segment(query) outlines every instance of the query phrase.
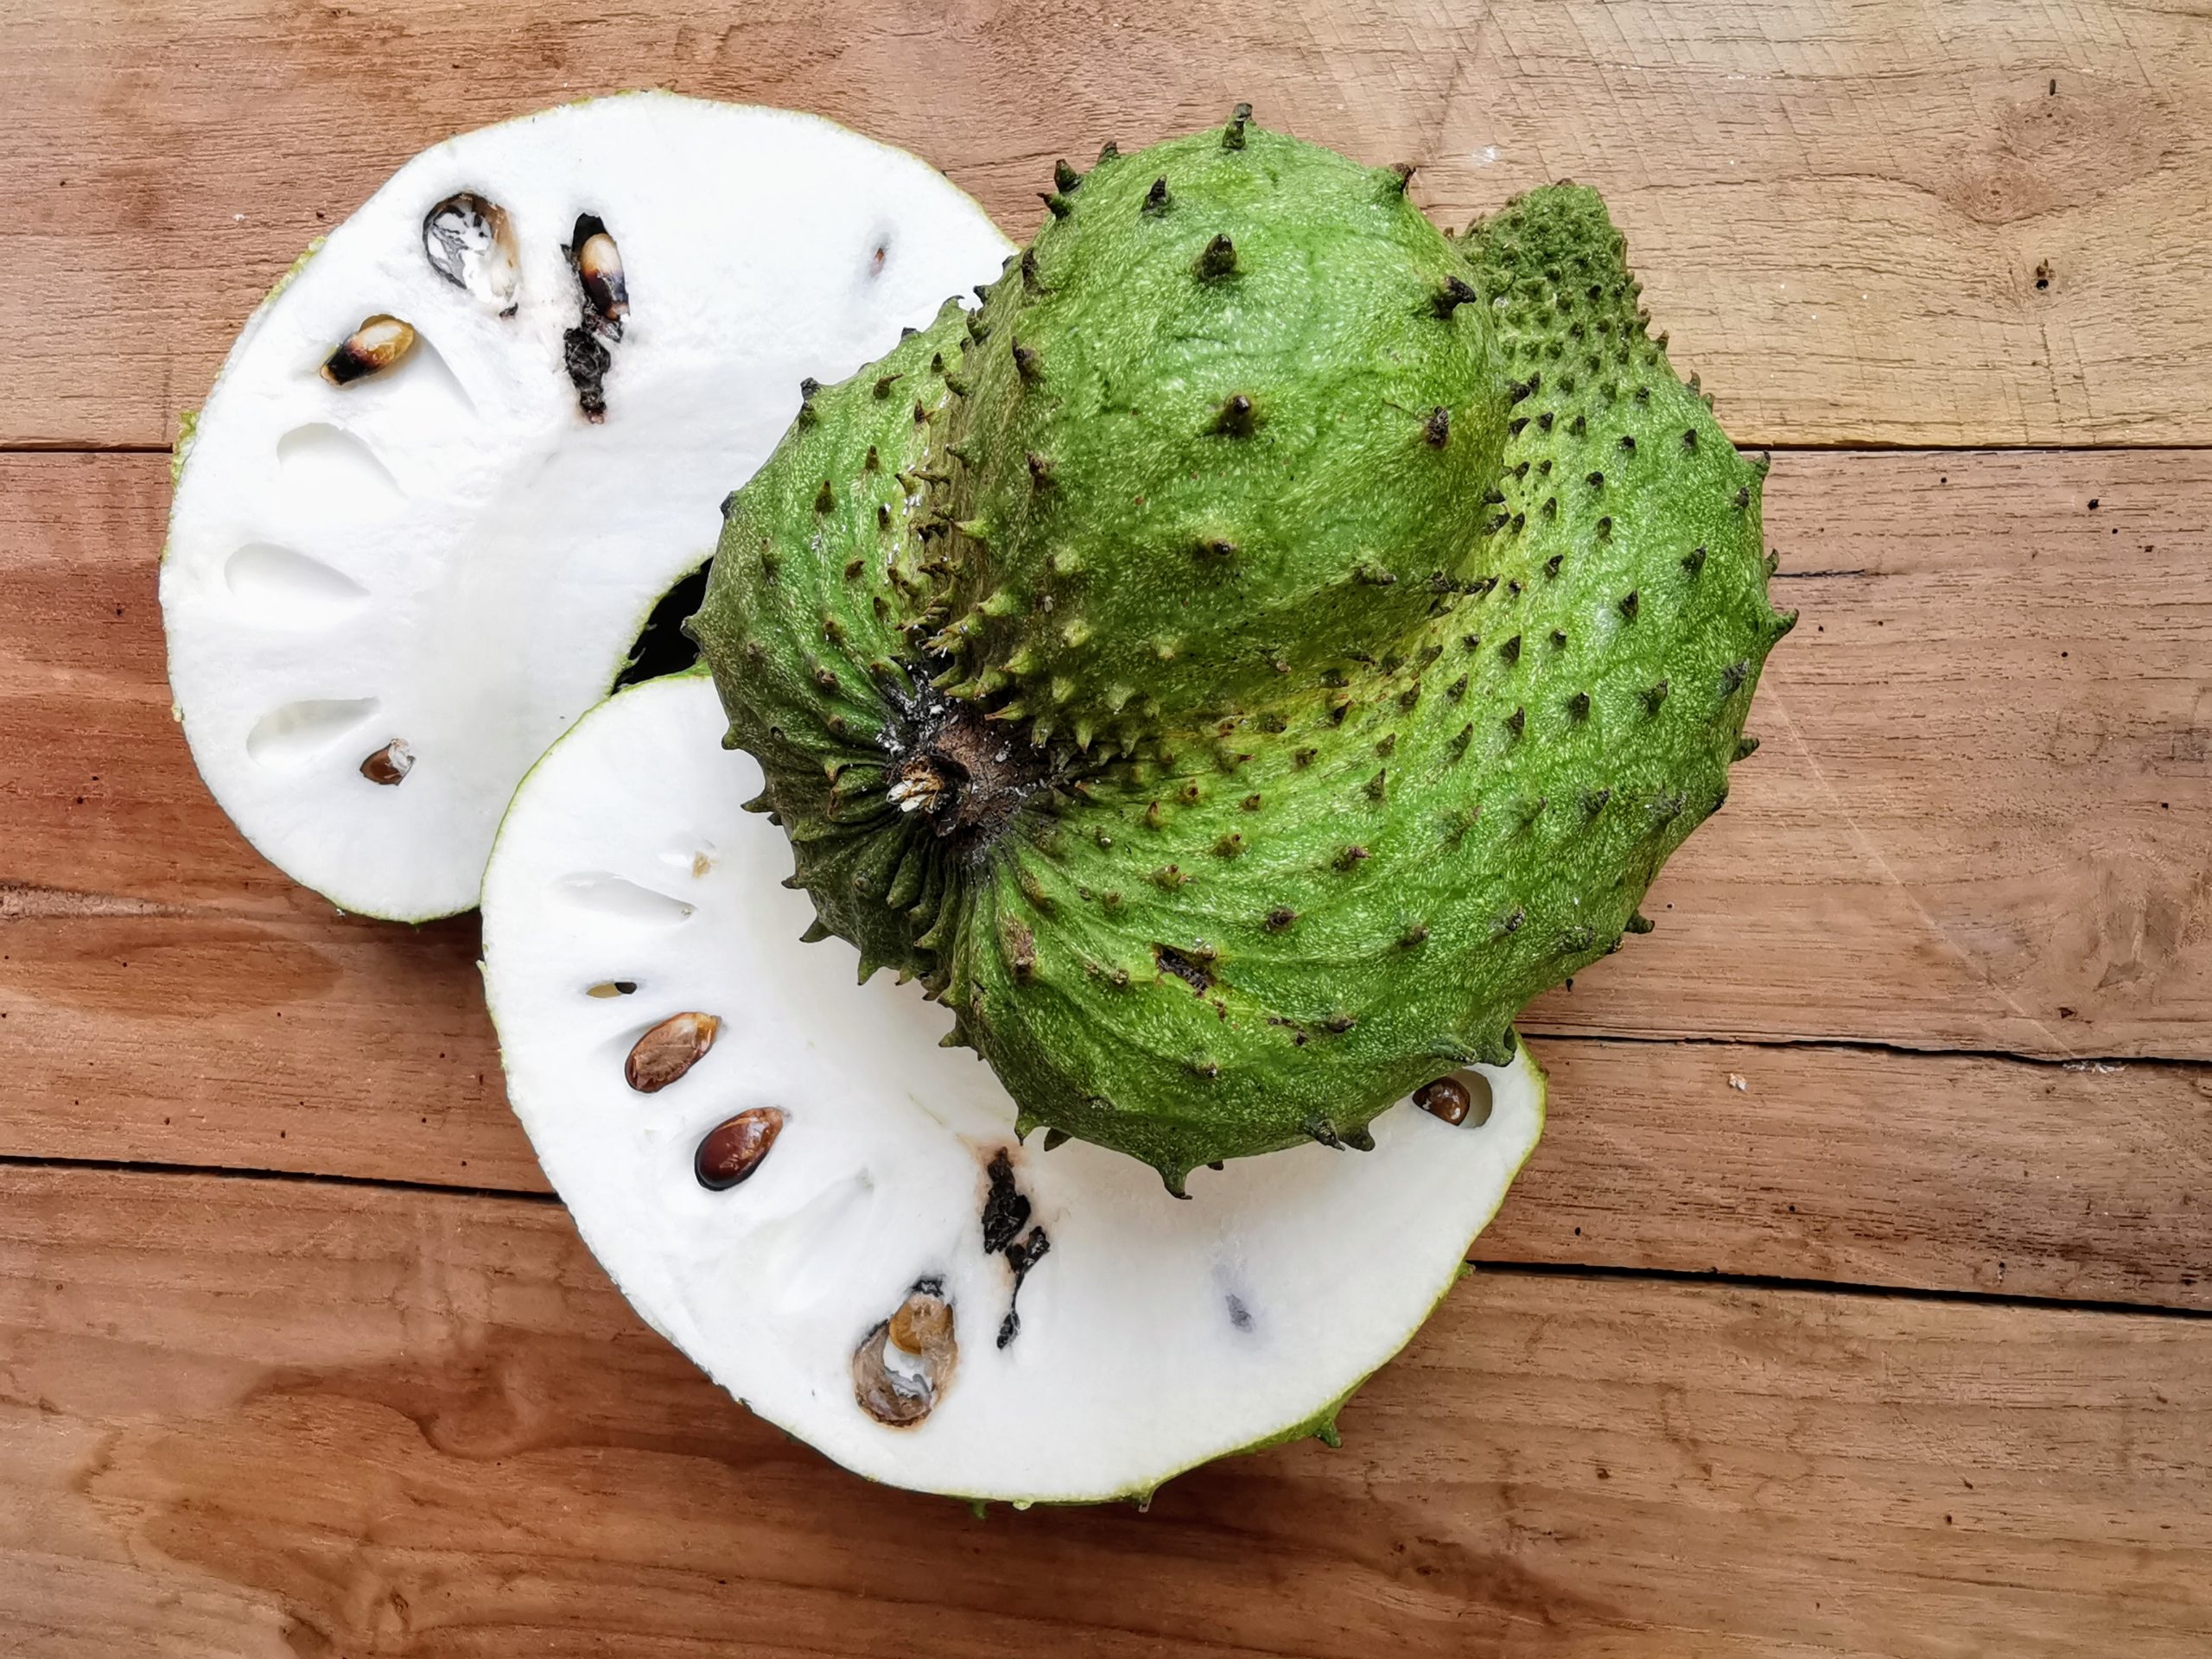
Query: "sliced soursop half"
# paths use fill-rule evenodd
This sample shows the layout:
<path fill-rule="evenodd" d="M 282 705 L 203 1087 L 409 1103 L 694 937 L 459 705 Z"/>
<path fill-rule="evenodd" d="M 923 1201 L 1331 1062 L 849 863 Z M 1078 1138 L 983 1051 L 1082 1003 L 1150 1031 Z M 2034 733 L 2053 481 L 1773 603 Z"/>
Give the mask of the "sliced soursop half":
<path fill-rule="evenodd" d="M 270 861 L 349 911 L 416 920 L 470 907 L 495 827 L 519 776 L 567 724 L 606 694 L 658 597 L 713 553 L 722 497 L 752 474 L 801 407 L 803 382 L 847 376 L 955 294 L 999 272 L 1007 246 L 976 205 L 922 162 L 813 117 L 645 92 L 574 104 L 454 138 L 416 156 L 296 268 L 245 326 L 210 395 L 181 465 L 161 582 L 175 700 L 198 765 L 220 804 Z"/>
<path fill-rule="evenodd" d="M 863 1475 L 900 1485 L 976 1498 L 1067 1502 L 1141 1495 L 1196 1463 L 1306 1433 L 1330 1439 L 1344 1397 L 1402 1345 L 1459 1274 L 1468 1242 L 1491 1218 L 1541 1128 L 1543 1079 L 1528 1056 L 1447 1074 L 1373 1121 L 1374 1151 L 1351 1157 L 1313 1145 L 1195 1173 L 1181 1202 L 1141 1162 L 1080 1141 L 1016 1140 L 1014 1105 L 988 1067 L 940 1042 L 949 1015 L 887 976 L 856 987 L 850 947 L 804 944 L 815 917 L 805 893 L 778 885 L 792 868 L 789 840 L 775 824 L 740 810 L 762 782 L 753 757 L 719 747 L 726 720 L 710 681 L 690 673 L 628 688 L 581 720 L 528 774 L 501 827 L 484 882 L 485 976 L 513 1106 L 588 1243 L 643 1315 L 756 1412 Z"/>

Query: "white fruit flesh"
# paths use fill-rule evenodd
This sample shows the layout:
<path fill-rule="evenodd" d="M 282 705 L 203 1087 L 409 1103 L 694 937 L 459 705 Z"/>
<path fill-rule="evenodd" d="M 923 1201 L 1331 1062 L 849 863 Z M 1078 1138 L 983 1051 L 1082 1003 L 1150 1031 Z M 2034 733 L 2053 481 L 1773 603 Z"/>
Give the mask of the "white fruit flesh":
<path fill-rule="evenodd" d="M 990 1071 L 969 1053 L 937 1046 L 948 1016 L 885 975 L 856 988 L 854 951 L 839 940 L 800 944 L 811 906 L 779 884 L 791 865 L 783 830 L 741 808 L 760 785 L 752 758 L 719 747 L 726 721 L 709 681 L 685 675 L 626 690 L 584 719 L 531 772 L 502 825 L 484 885 L 485 975 L 513 1106 L 588 1243 L 643 1315 L 753 1409 L 859 1472 L 895 1484 L 973 1497 L 1067 1502 L 1138 1494 L 1194 1464 L 1310 1426 L 1404 1344 L 1458 1275 L 1469 1241 L 1491 1218 L 1541 1126 L 1542 1078 L 1524 1052 L 1511 1068 L 1481 1071 L 1491 1107 L 1457 1128 L 1407 1103 L 1376 1119 L 1371 1154 L 1305 1147 L 1198 1173 L 1178 1203 L 1148 1167 L 1080 1142 L 1016 1144 L 1013 1106 Z M 957 1364 L 918 1424 L 887 1427 L 857 1402 L 852 1357 L 919 1283 L 931 1280 L 951 1308 Z M 1008 1260 L 982 1248 L 989 1163 L 1001 1151 L 1049 1245 L 1019 1290 L 1017 1331 L 998 1345 L 1014 1285 Z M 738 1112 L 763 1109 L 785 1114 L 780 1135 L 743 1184 L 709 1191 L 692 1169 L 701 1139 Z M 643 1034 L 680 1013 L 714 1016 L 715 1040 L 681 1077 L 647 1095 L 625 1081 L 625 1061 Z M 882 1363 L 908 1379 L 918 1362 L 893 1345 Z"/>
<path fill-rule="evenodd" d="M 840 379 L 1001 266 L 1008 246 L 974 203 L 920 161 L 811 117 L 644 92 L 569 105 L 452 139 L 413 159 L 298 269 L 246 325 L 208 399 L 180 474 L 161 582 L 174 696 L 198 765 L 220 804 L 269 860 L 348 910 L 411 920 L 473 906 L 491 838 L 518 778 L 567 724 L 606 693 L 656 597 L 713 552 L 722 497 L 749 478 L 797 412 L 802 378 Z M 602 220 L 628 294 L 618 337 L 604 315 L 588 331 L 609 353 L 604 422 L 587 420 L 564 362 L 564 336 L 584 323 L 585 289 L 565 250 L 586 213 Z M 518 257 L 512 295 L 451 281 L 426 255 L 425 215 L 461 192 L 502 209 Z M 350 335 L 389 353 L 395 332 L 375 317 L 407 323 L 415 338 L 393 365 L 335 385 L 322 365 Z M 362 764 L 397 739 L 412 763 L 400 769 Z"/>

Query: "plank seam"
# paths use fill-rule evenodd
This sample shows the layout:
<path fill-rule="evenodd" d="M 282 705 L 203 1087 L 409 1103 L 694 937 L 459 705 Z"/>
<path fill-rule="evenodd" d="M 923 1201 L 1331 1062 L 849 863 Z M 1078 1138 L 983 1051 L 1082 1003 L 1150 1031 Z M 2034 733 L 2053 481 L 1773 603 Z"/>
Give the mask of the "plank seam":
<path fill-rule="evenodd" d="M 436 1181 L 221 1165 L 198 1165 L 162 1161 L 0 1154 L 0 1170 L 12 1169 L 200 1177 L 335 1185 L 394 1192 L 557 1205 L 562 1201 L 552 1192 L 523 1189 L 446 1184 Z"/>
<path fill-rule="evenodd" d="M 2011 1050 L 1963 1046 L 1918 1046 L 1884 1039 L 1822 1036 L 1647 1035 L 1516 1022 L 1522 1036 L 1538 1039 L 1654 1046 L 1669 1045 L 1688 1047 L 1826 1050 L 1887 1054 L 1907 1058 L 1980 1059 L 2104 1075 L 2136 1068 L 2161 1067 L 2190 1073 L 2212 1068 L 2212 1058 L 2194 1056 L 2098 1054 L 2038 1055 Z"/>
<path fill-rule="evenodd" d="M 2212 1310 L 2107 1300 L 2041 1297 L 2018 1294 L 1727 1272 L 1578 1263 L 1538 1262 L 1474 1256 L 1466 1264 L 1480 1273 L 1516 1276 L 1630 1281 L 1735 1288 L 1768 1293 L 1811 1294 L 2204 1321 L 2212 1319 Z M 551 1206 L 562 1204 L 556 1194 L 509 1189 L 459 1186 L 393 1179 L 154 1162 L 0 1154 L 0 1169 L 180 1176 L 321 1185 Z"/>
<path fill-rule="evenodd" d="M 1470 1258 L 1467 1265 L 1483 1274 L 1528 1277 L 1635 1281 L 1772 1292 L 1828 1294 L 2044 1311 L 2155 1317 L 2198 1322 L 2212 1320 L 2212 1309 L 2100 1299 L 2042 1297 L 2018 1294 L 1931 1287 L 1913 1287 L 1845 1280 L 1833 1281 L 1720 1271 Z"/>

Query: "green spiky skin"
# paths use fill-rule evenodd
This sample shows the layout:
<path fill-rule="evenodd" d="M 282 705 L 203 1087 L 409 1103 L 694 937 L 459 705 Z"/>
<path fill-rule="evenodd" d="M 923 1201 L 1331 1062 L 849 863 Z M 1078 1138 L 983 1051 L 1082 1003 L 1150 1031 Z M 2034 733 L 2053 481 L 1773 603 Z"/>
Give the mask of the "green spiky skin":
<path fill-rule="evenodd" d="M 793 840 L 796 869 L 788 884 L 810 893 L 823 930 L 858 945 L 863 980 L 885 963 L 910 973 L 931 954 L 915 941 L 931 938 L 962 887 L 928 825 L 886 802 L 887 771 L 909 740 L 914 712 L 939 701 L 915 667 L 906 633 L 941 583 L 942 515 L 932 506 L 944 486 L 937 428 L 950 399 L 945 366 L 964 334 L 961 308 L 949 301 L 936 321 L 853 379 L 810 393 L 802 414 L 754 480 L 729 499 L 705 604 L 685 626 L 712 667 L 732 727 L 726 744 L 747 749 L 761 764 L 769 786 L 750 806 L 772 814 Z"/>
<path fill-rule="evenodd" d="M 1465 343 L 1507 410 L 1502 454 L 1471 489 L 1475 523 L 1442 576 L 1416 582 L 1430 511 L 1410 512 L 1402 543 L 1373 550 L 1403 573 L 1366 640 L 1246 679 L 1235 607 L 1210 623 L 1224 694 L 1207 695 L 1196 671 L 1169 696 L 1205 714 L 1142 715 L 1131 741 L 1084 749 L 1069 726 L 1028 747 L 1029 713 L 1001 718 L 1027 685 L 974 683 L 1003 632 L 946 632 L 968 594 L 1011 580 L 988 537 L 918 529 L 945 516 L 925 490 L 909 499 L 909 528 L 884 531 L 855 458 L 892 435 L 865 397 L 881 368 L 825 393 L 733 510 L 699 628 L 741 744 L 760 756 L 824 927 L 927 982 L 1019 1103 L 1022 1132 L 1041 1125 L 1143 1158 L 1177 1191 L 1197 1164 L 1316 1141 L 1359 1147 L 1370 1118 L 1426 1081 L 1470 1060 L 1510 1058 L 1511 1018 L 1528 1001 L 1644 928 L 1635 907 L 1663 860 L 1723 799 L 1761 663 L 1792 620 L 1769 607 L 1759 533 L 1760 467 L 1741 458 L 1645 332 L 1618 238 L 1592 192 L 1554 186 L 1474 226 L 1455 253 L 1508 367 L 1496 371 L 1481 327 Z M 996 398 L 971 350 L 934 418 L 898 428 L 957 512 L 1029 428 L 982 444 L 971 424 Z M 1240 601 L 1251 618 L 1273 618 L 1284 592 L 1311 603 L 1308 571 L 1290 559 L 1279 589 L 1255 574 Z M 976 323 L 988 363 L 1009 287 L 1036 280 L 1010 267 Z M 1081 685 L 1105 680 L 1103 627 L 1076 646 Z M 1077 199 L 1122 168 L 1147 181 L 1163 174 L 1146 152 L 1090 176 Z M 1027 602 L 990 620 L 1032 626 L 1044 607 Z M 944 790 L 913 811 L 912 768 Z M 1053 411 L 1066 449 L 1089 426 Z M 1272 154 L 1255 128 L 1235 156 Z M 783 556 L 772 583 L 759 566 L 763 550 Z M 1389 404 L 1373 384 L 1353 404 Z"/>
<path fill-rule="evenodd" d="M 967 353 L 952 618 L 939 644 L 960 661 L 953 693 L 986 698 L 1040 739 L 1061 734 L 1134 742 L 1165 723 L 1261 701 L 1410 628 L 1426 609 L 1425 583 L 1458 579 L 1470 557 L 1506 418 L 1491 334 L 1450 242 L 1406 199 L 1404 169 L 1364 168 L 1326 149 L 1243 124 L 1108 159 L 1063 191 L 1017 270 L 992 288 Z"/>

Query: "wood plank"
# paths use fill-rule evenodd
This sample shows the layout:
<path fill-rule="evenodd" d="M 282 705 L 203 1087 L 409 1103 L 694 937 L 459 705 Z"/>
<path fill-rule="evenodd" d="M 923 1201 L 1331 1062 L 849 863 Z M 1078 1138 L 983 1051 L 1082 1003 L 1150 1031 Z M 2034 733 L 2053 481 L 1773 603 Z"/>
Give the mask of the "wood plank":
<path fill-rule="evenodd" d="M 1531 1029 L 1600 1034 L 1863 1040 L 2036 1054 L 2212 1058 L 2212 454 L 2169 451 L 2086 454 L 1784 453 L 1767 491 L 1770 538 L 1783 553 L 1781 591 L 1805 619 L 1772 658 L 1751 721 L 1765 747 L 1739 773 L 1732 803 L 1670 865 L 1646 906 L 1660 929 L 1531 1011 Z M 328 909 L 261 863 L 206 796 L 168 713 L 154 572 L 168 492 L 160 457 L 13 455 L 0 463 L 0 880 L 51 892 L 18 896 L 16 909 L 99 906 L 118 898 L 311 923 Z"/>
<path fill-rule="evenodd" d="M 1553 1083 L 1547 1135 L 1499 1220 L 1475 1247 L 1481 1259 L 1703 1271 L 2212 1308 L 2212 1207 L 2203 1197 L 2212 1159 L 2212 1069 L 2159 1064 L 2060 1065 L 1842 1048 L 1548 1039 L 1536 1044 Z M 0 1093 L 0 1154 L 291 1172 L 540 1192 L 545 1182 L 503 1096 L 496 1047 L 479 997 L 473 921 L 416 931 L 327 919 L 247 918 L 190 911 L 181 914 L 72 914 L 0 925 L 0 1048 L 10 1055 L 10 1086 Z"/>
<path fill-rule="evenodd" d="M 235 1179 L 8 1171 L 0 1185 L 0 1646 L 33 1659 L 162 1656 L 700 1654 L 1234 1656 L 2197 1656 L 2212 1631 L 2212 1322 L 1618 1280 L 1478 1274 L 1345 1413 L 1343 1450 L 1292 1445 L 1174 1481 L 1151 1509 L 964 1515 L 946 1503 L 861 1484 L 747 1416 L 629 1314 L 550 1206 Z"/>
<path fill-rule="evenodd" d="M 793 0 L 706 22 L 645 6 L 381 0 L 345 6 L 253 0 L 218 6 L 55 0 L 0 14 L 0 105 L 11 112 L 0 209 L 16 263 L 39 276 L 35 302 L 0 311 L 0 444 L 163 444 L 203 393 L 242 318 L 306 242 L 346 213 L 414 151 L 456 130 L 585 92 L 640 85 L 816 110 L 917 150 L 947 170 L 1018 235 L 1033 226 L 1050 160 L 1211 124 L 1243 97 L 1268 119 L 1374 162 L 1418 161 L 1421 199 L 1450 223 L 1560 174 L 1597 183 L 1611 198 L 1681 363 L 1704 372 L 1731 429 L 1751 440 L 1955 444 L 2212 442 L 2198 365 L 2212 354 L 2212 298 L 2200 276 L 2212 219 L 2212 24 L 2187 0 L 2096 7 L 1865 1 L 1811 10 L 1788 0 L 1630 7 L 1532 0 L 1459 9 L 1404 0 L 1203 0 L 1154 10 L 1040 0 L 951 11 L 925 0 Z"/>

